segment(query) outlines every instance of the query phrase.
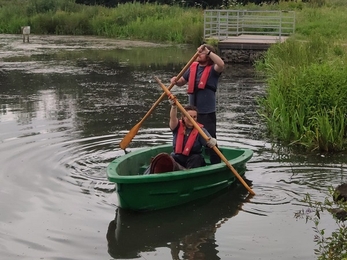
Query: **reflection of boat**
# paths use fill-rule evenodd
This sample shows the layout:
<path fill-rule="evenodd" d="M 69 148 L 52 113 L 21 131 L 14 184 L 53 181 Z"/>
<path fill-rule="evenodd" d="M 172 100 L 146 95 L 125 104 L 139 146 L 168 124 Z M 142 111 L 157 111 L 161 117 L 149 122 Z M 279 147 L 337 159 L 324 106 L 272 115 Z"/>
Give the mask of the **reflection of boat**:
<path fill-rule="evenodd" d="M 139 213 L 118 208 L 116 211 L 115 219 L 110 222 L 107 233 L 108 249 L 110 255 L 115 259 L 140 258 L 142 252 L 149 252 L 163 247 L 170 248 L 172 259 L 204 259 L 208 260 L 221 259 L 217 256 L 216 243 L 214 236 L 217 228 L 230 218 L 238 214 L 243 202 L 247 201 L 247 191 L 240 183 L 233 183 L 231 187 L 222 191 L 206 200 L 206 198 L 195 202 L 164 210 Z"/>
<path fill-rule="evenodd" d="M 208 165 L 203 167 L 186 170 L 168 172 L 157 174 L 143 174 L 148 167 L 152 158 L 161 153 L 170 153 L 172 150 L 172 145 L 168 144 L 159 146 L 143 149 L 127 154 L 112 161 L 107 168 L 107 174 L 109 181 L 116 183 L 116 189 L 119 203 L 119 207 L 138 211 L 142 210 L 153 210 L 165 208 L 187 203 L 188 202 L 214 194 L 226 188 L 236 181 L 237 179 L 224 162 L 212 165 L 208 164 L 208 156 L 205 155 L 205 160 Z M 252 157 L 253 151 L 249 149 L 234 148 L 228 147 L 219 147 L 220 150 L 230 163 L 238 172 L 241 176 L 244 175 L 246 162 Z"/>

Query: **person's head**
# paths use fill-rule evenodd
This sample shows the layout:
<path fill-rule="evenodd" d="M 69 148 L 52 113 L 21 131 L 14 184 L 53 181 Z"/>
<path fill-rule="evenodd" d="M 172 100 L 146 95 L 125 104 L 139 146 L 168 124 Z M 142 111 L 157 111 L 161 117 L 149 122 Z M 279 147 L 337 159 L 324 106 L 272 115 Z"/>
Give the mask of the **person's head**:
<path fill-rule="evenodd" d="M 198 62 L 202 65 L 212 65 L 213 63 L 213 62 L 210 57 L 206 54 L 200 53 L 197 59 Z M 212 45 L 204 44 L 205 48 L 209 51 L 216 53 L 216 50 Z"/>
<path fill-rule="evenodd" d="M 196 121 L 197 121 L 197 117 L 198 111 L 196 107 L 191 105 L 188 105 L 184 107 L 184 108 L 191 117 Z M 189 118 L 182 114 L 182 120 L 186 127 L 188 128 L 192 128 L 193 126 L 193 125 L 189 119 Z"/>

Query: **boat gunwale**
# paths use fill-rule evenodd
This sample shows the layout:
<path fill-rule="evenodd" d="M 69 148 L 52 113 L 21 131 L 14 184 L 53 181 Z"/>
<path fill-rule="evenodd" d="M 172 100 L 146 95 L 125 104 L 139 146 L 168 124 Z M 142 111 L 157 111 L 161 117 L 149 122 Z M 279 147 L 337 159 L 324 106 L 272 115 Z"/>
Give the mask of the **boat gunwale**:
<path fill-rule="evenodd" d="M 217 171 L 226 169 L 227 165 L 223 161 L 217 164 L 204 166 L 202 167 L 178 171 L 173 171 L 165 173 L 158 174 L 144 175 L 119 175 L 114 167 L 117 166 L 111 167 L 115 164 L 118 165 L 125 162 L 128 158 L 144 153 L 148 152 L 151 147 L 143 148 L 114 159 L 107 167 L 107 176 L 108 180 L 114 183 L 137 183 L 140 181 L 143 183 L 170 181 L 178 179 L 186 179 L 195 177 L 199 175 L 207 175 Z M 221 150 L 225 149 L 243 151 L 241 155 L 235 158 L 227 161 L 235 168 L 240 165 L 245 165 L 248 160 L 252 157 L 253 153 L 252 149 L 235 147 L 219 146 Z M 170 144 L 166 144 L 152 147 L 154 149 L 161 149 L 172 145 Z"/>

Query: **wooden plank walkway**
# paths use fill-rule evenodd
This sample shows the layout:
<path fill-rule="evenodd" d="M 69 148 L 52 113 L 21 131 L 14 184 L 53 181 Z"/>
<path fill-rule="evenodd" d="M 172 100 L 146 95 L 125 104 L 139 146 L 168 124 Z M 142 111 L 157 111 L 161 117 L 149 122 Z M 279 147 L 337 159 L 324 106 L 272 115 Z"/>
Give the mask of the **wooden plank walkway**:
<path fill-rule="evenodd" d="M 228 37 L 227 39 L 221 40 L 218 42 L 218 46 L 219 50 L 225 49 L 244 50 L 266 50 L 273 44 L 286 41 L 288 38 L 287 36 L 283 36 L 279 37 L 280 36 L 258 35 L 252 35 L 246 34 L 248 35 L 243 35 Z"/>

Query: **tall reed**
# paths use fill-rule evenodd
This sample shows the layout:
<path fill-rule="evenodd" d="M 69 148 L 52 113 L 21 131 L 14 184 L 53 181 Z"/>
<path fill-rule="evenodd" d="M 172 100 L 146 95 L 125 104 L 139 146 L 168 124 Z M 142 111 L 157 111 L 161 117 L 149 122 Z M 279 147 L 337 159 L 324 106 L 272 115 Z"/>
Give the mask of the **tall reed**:
<path fill-rule="evenodd" d="M 264 71 L 267 76 L 267 92 L 265 97 L 259 99 L 261 106 L 259 113 L 266 120 L 271 136 L 287 143 L 304 146 L 311 150 L 335 151 L 344 149 L 346 144 L 347 122 L 346 118 L 347 112 L 347 77 L 346 56 L 343 52 L 337 51 L 340 47 L 320 37 L 313 37 L 308 42 L 291 41 L 273 46 L 267 53 L 263 62 L 258 62 L 257 68 Z"/>

